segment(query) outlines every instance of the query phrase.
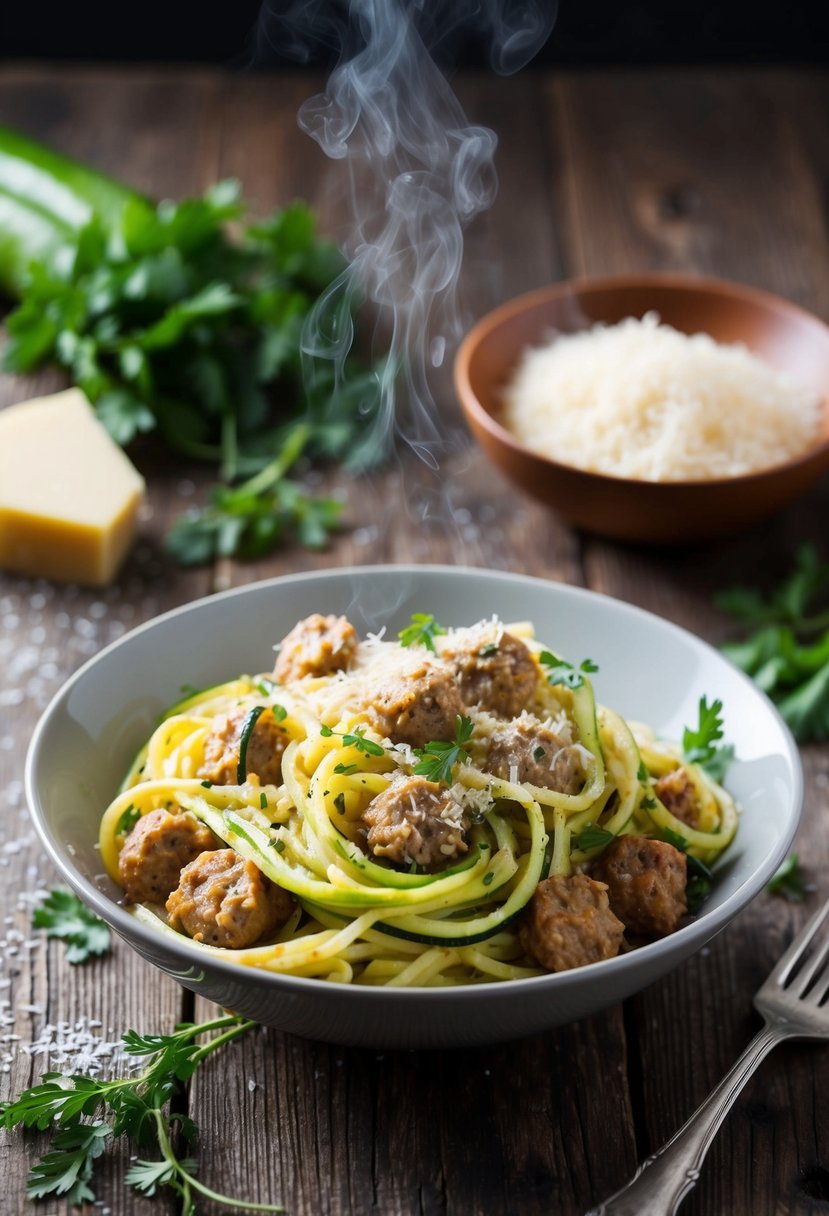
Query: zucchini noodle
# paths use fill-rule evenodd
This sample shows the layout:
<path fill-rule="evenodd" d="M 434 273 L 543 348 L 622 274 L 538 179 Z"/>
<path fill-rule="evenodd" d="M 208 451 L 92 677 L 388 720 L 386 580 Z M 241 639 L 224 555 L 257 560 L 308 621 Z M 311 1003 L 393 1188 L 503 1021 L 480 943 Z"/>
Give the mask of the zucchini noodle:
<path fill-rule="evenodd" d="M 347 669 L 275 683 L 271 675 L 244 676 L 186 697 L 168 711 L 136 757 L 100 825 L 100 853 L 108 875 L 124 887 L 118 858 L 137 820 L 157 810 L 193 816 L 219 840 L 215 847 L 233 850 L 292 898 L 291 913 L 272 937 L 239 950 L 195 940 L 192 948 L 275 973 L 366 985 L 433 986 L 510 980 L 543 973 L 521 947 L 520 918 L 542 879 L 584 872 L 612 838 L 628 833 L 683 842 L 687 853 L 710 865 L 734 837 L 739 816 L 733 799 L 699 767 L 644 727 L 630 725 L 611 709 L 596 705 L 589 675 L 563 664 L 574 675 L 555 683 L 548 652 L 535 642 L 531 625 L 496 626 L 528 648 L 535 685 L 521 714 L 502 715 L 468 702 L 456 725 L 466 724 L 466 738 L 439 744 L 457 749 L 437 785 L 463 828 L 463 844 L 434 866 L 396 861 L 369 847 L 366 813 L 375 800 L 414 776 L 431 749 L 389 739 L 370 712 L 372 679 L 418 660 L 440 667 L 448 663 L 459 640 L 490 621 L 407 648 L 374 635 L 359 644 Z M 496 772 L 488 757 L 529 723 L 558 740 L 579 774 L 574 789 L 520 781 L 518 763 Z M 263 783 L 244 754 L 258 718 L 268 712 L 282 734 L 280 780 Z M 230 718 L 243 722 L 233 763 L 221 780 L 206 780 L 212 738 Z M 680 771 L 696 807 L 692 823 L 678 816 L 656 790 L 660 777 Z M 143 900 L 127 904 L 136 918 L 180 943 L 185 934 L 166 916 L 164 905 Z"/>

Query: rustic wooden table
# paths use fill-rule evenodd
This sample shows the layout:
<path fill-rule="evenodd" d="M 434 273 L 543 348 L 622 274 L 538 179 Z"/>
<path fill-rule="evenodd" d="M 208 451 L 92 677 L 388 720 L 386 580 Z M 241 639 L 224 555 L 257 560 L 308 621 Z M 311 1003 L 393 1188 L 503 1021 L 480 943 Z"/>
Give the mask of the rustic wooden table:
<path fill-rule="evenodd" d="M 262 1031 L 248 1037 L 200 1075 L 188 1099 L 203 1132 L 200 1154 L 211 1185 L 284 1203 L 289 1216 L 394 1213 L 578 1214 L 612 1190 L 688 1116 L 755 1031 L 751 996 L 818 894 L 803 909 L 764 893 L 725 933 L 668 979 L 596 1017 L 528 1040 L 486 1049 L 420 1055 L 342 1049 Z M 314 566 L 431 560 L 508 569 L 590 587 L 653 610 L 716 643 L 728 625 L 712 606 L 712 592 L 737 581 L 767 581 L 783 573 L 798 542 L 810 538 L 827 558 L 828 482 L 765 526 L 745 536 L 690 550 L 643 551 L 577 535 L 504 482 L 476 452 L 468 451 L 442 468 L 453 511 L 419 526 L 399 505 L 429 474 L 409 464 L 357 485 L 332 472 L 326 484 L 347 498 L 349 528 L 323 556 L 292 549 L 263 562 L 182 573 L 161 556 L 160 541 L 169 517 L 203 491 L 204 474 L 160 461 L 148 471 L 151 502 L 142 540 L 117 583 L 102 593 L 3 576 L 0 586 L 0 801 L 2 821 L 0 904 L 0 1098 L 31 1084 L 47 1063 L 67 1069 L 100 1052 L 128 1026 L 159 1032 L 208 1010 L 118 942 L 104 960 L 74 968 L 30 926 L 32 905 L 55 880 L 28 820 L 21 782 L 26 744 L 37 716 L 68 674 L 106 643 L 161 611 L 228 585 Z M 829 319 L 829 246 L 825 185 L 829 151 L 829 82 L 808 71 L 678 71 L 647 73 L 599 72 L 463 79 L 457 84 L 470 118 L 490 125 L 500 134 L 498 201 L 469 233 L 463 286 L 476 314 L 522 290 L 571 275 L 648 270 L 690 270 L 738 279 L 784 294 Z M 327 162 L 294 122 L 297 106 L 313 88 L 303 76 L 240 78 L 198 70 L 89 70 L 35 67 L 6 70 L 0 78 L 0 118 L 159 197 L 197 192 L 221 176 L 236 175 L 259 210 L 303 196 L 331 220 L 338 204 L 326 189 Z M 829 1208 L 829 1056 L 818 1047 L 798 1046 L 779 1050 L 740 1097 L 685 1208 L 690 1216 L 820 1213 Z M 817 893 L 827 894 L 829 748 L 804 748 L 807 798 L 797 846 Z M 2 1212 L 25 1212 L 24 1178 L 40 1141 L 17 1133 L 2 1138 Z M 166 1199 L 142 1200 L 123 1187 L 126 1153 L 105 1166 L 97 1194 L 110 1211 L 128 1216 L 174 1209 Z M 0 383 L 4 404 L 59 383 L 44 376 Z M 455 408 L 444 382 L 438 388 L 441 410 Z M 40 1211 L 63 1212 L 66 1204 L 45 1202 Z"/>

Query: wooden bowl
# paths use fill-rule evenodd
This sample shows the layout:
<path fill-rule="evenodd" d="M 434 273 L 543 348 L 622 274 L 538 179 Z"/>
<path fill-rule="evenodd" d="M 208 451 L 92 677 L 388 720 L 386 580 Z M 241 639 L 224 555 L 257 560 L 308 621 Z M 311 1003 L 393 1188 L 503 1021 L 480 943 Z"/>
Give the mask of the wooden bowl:
<path fill-rule="evenodd" d="M 693 541 L 737 531 L 766 518 L 804 492 L 829 466 L 829 327 L 813 315 L 783 299 L 748 287 L 723 281 L 682 276 L 648 275 L 562 282 L 516 298 L 483 317 L 465 338 L 455 359 L 455 387 L 471 430 L 491 459 L 516 484 L 556 510 L 568 523 L 585 530 L 617 539 L 647 543 Z M 500 422 L 503 391 L 526 349 L 546 342 L 551 332 L 574 333 L 600 322 L 610 324 L 655 310 L 663 322 L 688 334 L 704 332 L 720 343 L 742 343 L 765 362 L 821 394 L 822 420 L 817 442 L 803 454 L 756 473 L 727 478 L 673 482 L 649 482 L 596 473 L 558 462 L 521 444 Z"/>

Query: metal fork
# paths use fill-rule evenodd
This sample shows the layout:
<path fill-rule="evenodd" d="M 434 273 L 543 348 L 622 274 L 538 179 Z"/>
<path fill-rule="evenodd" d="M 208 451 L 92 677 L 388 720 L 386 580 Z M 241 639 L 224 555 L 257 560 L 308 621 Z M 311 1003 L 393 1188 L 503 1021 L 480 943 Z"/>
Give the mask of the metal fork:
<path fill-rule="evenodd" d="M 766 1023 L 725 1077 L 677 1133 L 660 1150 L 645 1161 L 628 1184 L 588 1212 L 585 1216 L 672 1216 L 698 1181 L 703 1160 L 728 1111 L 756 1067 L 777 1044 L 789 1038 L 829 1039 L 829 931 L 818 937 L 829 921 L 829 899 L 807 923 L 755 995 L 754 1004 Z"/>

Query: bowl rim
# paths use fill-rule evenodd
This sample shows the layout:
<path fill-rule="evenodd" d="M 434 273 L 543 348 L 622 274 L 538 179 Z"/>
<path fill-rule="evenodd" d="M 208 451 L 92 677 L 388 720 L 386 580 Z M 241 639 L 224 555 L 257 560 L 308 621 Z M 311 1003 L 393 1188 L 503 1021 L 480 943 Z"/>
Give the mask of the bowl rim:
<path fill-rule="evenodd" d="M 136 938 L 154 955 L 160 946 L 187 968 L 199 960 L 205 969 L 237 981 L 244 977 L 275 992 L 318 994 L 321 1001 L 334 998 L 363 1003 L 413 1000 L 417 994 L 441 1002 L 494 1000 L 515 992 L 553 995 L 604 973 L 609 982 L 646 963 L 674 953 L 677 941 L 686 944 L 677 964 L 713 937 L 759 894 L 785 857 L 798 828 L 803 810 L 803 770 L 798 747 L 778 710 L 753 681 L 712 646 L 692 632 L 648 610 L 600 592 L 538 577 L 480 567 L 409 563 L 334 567 L 277 576 L 200 597 L 155 616 L 109 643 L 68 678 L 43 711 L 28 745 L 24 773 L 24 787 L 30 816 L 50 860 L 75 893 L 130 944 Z M 99 889 L 64 858 L 49 833 L 38 793 L 37 773 L 43 741 L 53 716 L 87 674 L 118 649 L 162 623 L 202 608 L 261 590 L 334 577 L 373 577 L 379 574 L 424 573 L 459 579 L 480 575 L 498 582 L 544 587 L 579 601 L 599 599 L 612 605 L 614 610 L 660 625 L 696 649 L 728 665 L 754 696 L 761 698 L 777 723 L 793 778 L 790 823 L 767 858 L 722 904 L 698 916 L 672 934 L 615 957 L 570 970 L 513 980 L 436 988 L 424 987 L 392 988 L 384 986 L 333 983 L 314 978 L 285 975 L 202 953 L 198 945 L 183 936 L 180 942 L 139 922 L 118 902 Z"/>
<path fill-rule="evenodd" d="M 582 276 L 563 280 L 513 297 L 481 316 L 464 337 L 454 358 L 453 377 L 456 392 L 464 412 L 496 441 L 515 455 L 551 471 L 585 478 L 595 486 L 605 483 L 668 495 L 695 489 L 700 490 L 735 486 L 748 489 L 777 475 L 811 465 L 816 462 L 829 464 L 829 435 L 799 454 L 761 469 L 727 477 L 656 481 L 624 477 L 560 462 L 523 444 L 486 409 L 473 389 L 469 375 L 469 367 L 474 352 L 502 323 L 538 304 L 548 303 L 566 296 L 584 296 L 611 289 L 662 288 L 671 291 L 733 298 L 788 314 L 820 333 L 829 346 L 829 325 L 815 314 L 790 300 L 769 291 L 727 279 L 670 272 L 651 272 L 643 274 L 631 273 L 596 277 Z M 829 411 L 829 389 L 828 385 L 821 398 L 822 410 Z"/>

